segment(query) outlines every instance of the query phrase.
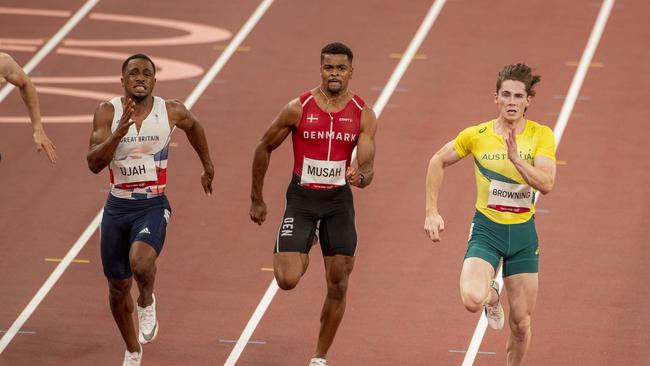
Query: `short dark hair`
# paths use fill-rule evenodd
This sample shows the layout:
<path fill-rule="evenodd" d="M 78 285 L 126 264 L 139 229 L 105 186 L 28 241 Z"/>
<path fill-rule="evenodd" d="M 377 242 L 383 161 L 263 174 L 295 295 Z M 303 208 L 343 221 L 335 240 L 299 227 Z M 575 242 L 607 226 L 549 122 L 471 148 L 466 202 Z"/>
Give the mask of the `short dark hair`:
<path fill-rule="evenodd" d="M 526 93 L 531 97 L 535 96 L 534 85 L 541 81 L 541 75 L 533 75 L 531 68 L 525 64 L 521 63 L 516 64 L 511 64 L 507 65 L 499 72 L 496 84 L 496 91 L 499 91 L 503 82 L 507 80 L 512 80 L 519 81 L 525 84 Z"/>
<path fill-rule="evenodd" d="M 325 54 L 336 55 L 341 54 L 346 55 L 351 65 L 353 58 L 353 52 L 349 47 L 342 43 L 338 42 L 327 44 L 327 45 L 323 47 L 321 51 L 321 55 L 320 59 L 322 64 Z"/>
<path fill-rule="evenodd" d="M 156 73 L 156 68 L 155 64 L 150 57 L 145 54 L 139 53 L 128 57 L 123 63 L 122 66 L 122 73 L 123 75 L 126 70 L 127 66 L 129 62 L 130 61 L 134 59 L 144 59 L 148 61 L 152 64 L 153 68 L 154 74 Z"/>

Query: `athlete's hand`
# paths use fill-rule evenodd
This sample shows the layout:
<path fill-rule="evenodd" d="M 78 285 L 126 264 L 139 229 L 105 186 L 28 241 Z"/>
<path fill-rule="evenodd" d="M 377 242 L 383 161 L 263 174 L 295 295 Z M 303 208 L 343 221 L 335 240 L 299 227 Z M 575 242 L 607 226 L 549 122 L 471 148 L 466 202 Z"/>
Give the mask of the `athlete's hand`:
<path fill-rule="evenodd" d="M 212 183 L 214 175 L 214 170 L 210 168 L 204 170 L 201 175 L 201 183 L 205 192 L 207 196 L 211 196 L 212 192 Z"/>
<path fill-rule="evenodd" d="M 252 201 L 250 209 L 249 214 L 252 221 L 260 225 L 265 221 L 267 213 L 267 207 L 264 201 Z"/>
<path fill-rule="evenodd" d="M 357 167 L 349 166 L 346 172 L 346 179 L 349 184 L 360 188 L 363 182 L 362 175 Z"/>
<path fill-rule="evenodd" d="M 435 213 L 427 213 L 425 217 L 424 228 L 425 232 L 430 239 L 434 242 L 438 242 L 441 240 L 440 236 L 440 232 L 444 231 L 444 223 L 443 219 L 439 214 Z"/>
<path fill-rule="evenodd" d="M 127 134 L 129 129 L 131 125 L 135 123 L 135 120 L 132 120 L 131 117 L 134 111 L 135 102 L 129 98 L 126 102 L 123 107 L 123 112 L 118 125 L 116 129 L 115 134 L 121 138 Z"/>
<path fill-rule="evenodd" d="M 508 132 L 508 135 L 506 139 L 507 151 L 508 157 L 510 161 L 514 163 L 516 159 L 519 159 L 518 148 L 516 140 L 516 133 L 515 129 L 513 129 Z"/>
<path fill-rule="evenodd" d="M 42 128 L 38 128 L 34 130 L 33 138 L 36 145 L 37 151 L 40 152 L 44 150 L 47 156 L 51 163 L 56 163 L 56 147 L 48 137 L 45 132 Z"/>

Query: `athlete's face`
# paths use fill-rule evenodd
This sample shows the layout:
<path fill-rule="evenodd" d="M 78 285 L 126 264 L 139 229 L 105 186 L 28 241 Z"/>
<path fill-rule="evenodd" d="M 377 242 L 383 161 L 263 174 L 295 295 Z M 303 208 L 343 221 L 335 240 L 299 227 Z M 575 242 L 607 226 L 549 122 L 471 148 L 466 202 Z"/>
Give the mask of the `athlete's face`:
<path fill-rule="evenodd" d="M 122 80 L 122 86 L 128 96 L 134 99 L 139 100 L 143 99 L 151 95 L 156 82 L 154 69 L 152 63 L 145 59 L 132 59 L 127 64 L 126 68 L 123 73 Z"/>
<path fill-rule="evenodd" d="M 514 122 L 522 118 L 527 107 L 529 106 L 531 99 L 527 94 L 524 83 L 520 81 L 510 80 L 506 80 L 502 84 L 500 89 L 495 94 L 495 102 L 497 105 L 501 118 L 507 121 Z"/>
<path fill-rule="evenodd" d="M 320 73 L 322 80 L 321 88 L 328 90 L 332 94 L 338 94 L 347 91 L 349 81 L 352 77 L 353 67 L 345 54 L 324 54 L 321 62 Z"/>

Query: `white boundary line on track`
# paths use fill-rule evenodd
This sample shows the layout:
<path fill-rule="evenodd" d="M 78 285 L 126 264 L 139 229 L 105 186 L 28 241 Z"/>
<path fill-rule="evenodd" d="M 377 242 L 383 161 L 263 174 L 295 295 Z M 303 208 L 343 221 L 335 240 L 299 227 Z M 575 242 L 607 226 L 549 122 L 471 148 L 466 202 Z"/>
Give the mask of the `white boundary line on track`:
<path fill-rule="evenodd" d="M 32 58 L 23 68 L 26 74 L 29 74 L 64 38 L 87 14 L 100 0 L 88 0 L 64 25 Z M 15 87 L 13 84 L 9 83 L 0 91 L 0 103 L 8 96 Z M 0 354 L 2 351 L 0 347 Z"/>
<path fill-rule="evenodd" d="M 396 67 L 379 97 L 374 107 L 374 109 L 378 119 L 417 51 L 421 45 L 444 5 L 447 0 L 434 0 L 432 5 L 397 66 Z M 275 279 L 273 279 L 239 338 L 236 344 L 223 366 L 234 366 L 238 360 L 265 312 L 268 308 L 273 298 L 279 289 Z"/>
<path fill-rule="evenodd" d="M 588 70 L 604 30 L 615 1 L 616 0 L 604 0 L 588 41 L 573 79 L 554 128 L 554 135 L 556 142 L 556 152 L 562 137 L 577 99 Z M 487 320 L 484 313 L 482 313 L 461 366 L 471 366 L 473 363 L 486 330 L 487 326 Z M 497 280 L 500 284 L 502 289 L 503 283 L 501 269 L 500 267 L 497 276 Z M 540 197 L 538 191 L 536 197 L 536 203 Z"/>
<path fill-rule="evenodd" d="M 12 325 L 0 340 L 0 354 L 1 354 L 48 293 L 53 287 L 72 261 L 85 245 L 98 227 L 103 213 L 103 208 L 91 222 L 77 241 L 68 252 L 62 261 L 55 269 Z M 188 98 L 185 103 L 188 109 L 192 107 L 206 88 L 232 55 L 234 50 L 236 50 L 264 13 L 273 2 L 273 0 L 263 0 L 256 10 L 247 21 L 230 43 L 226 49 L 215 62 L 209 71 L 205 75 Z M 200 93 L 196 91 L 200 89 Z"/>

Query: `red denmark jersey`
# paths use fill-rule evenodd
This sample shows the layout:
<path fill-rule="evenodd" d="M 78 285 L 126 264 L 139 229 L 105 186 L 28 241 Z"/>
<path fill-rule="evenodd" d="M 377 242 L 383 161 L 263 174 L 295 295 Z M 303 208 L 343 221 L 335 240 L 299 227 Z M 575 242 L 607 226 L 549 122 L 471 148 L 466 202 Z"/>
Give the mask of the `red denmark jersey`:
<path fill-rule="evenodd" d="M 354 95 L 344 108 L 338 112 L 328 113 L 324 111 L 318 106 L 312 93 L 308 91 L 301 96 L 300 100 L 303 110 L 301 119 L 296 129 L 292 134 L 294 157 L 294 173 L 301 178 L 301 185 L 315 189 L 329 189 L 345 185 L 345 171 L 350 164 L 352 151 L 356 145 L 360 131 L 362 110 L 365 104 L 358 96 Z"/>

